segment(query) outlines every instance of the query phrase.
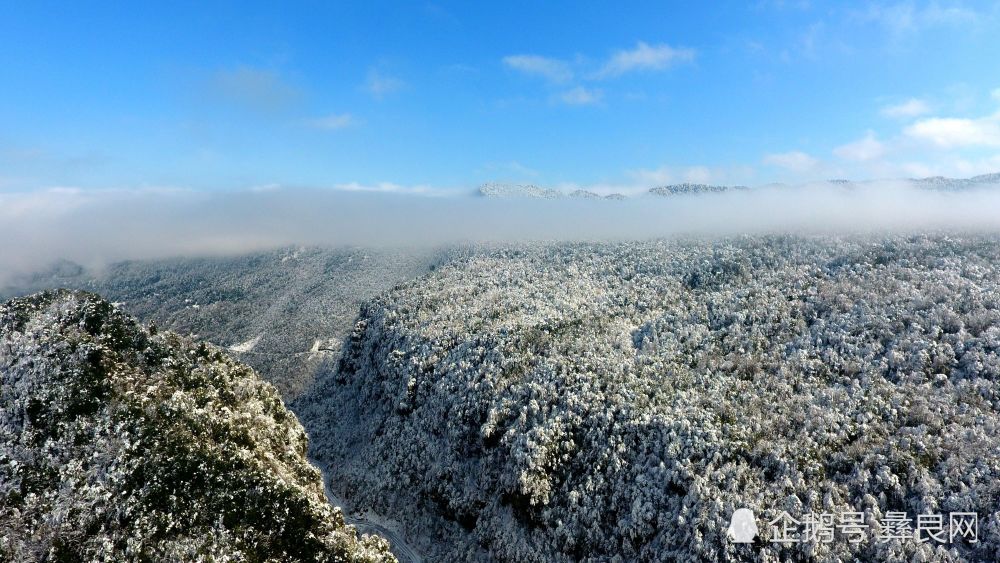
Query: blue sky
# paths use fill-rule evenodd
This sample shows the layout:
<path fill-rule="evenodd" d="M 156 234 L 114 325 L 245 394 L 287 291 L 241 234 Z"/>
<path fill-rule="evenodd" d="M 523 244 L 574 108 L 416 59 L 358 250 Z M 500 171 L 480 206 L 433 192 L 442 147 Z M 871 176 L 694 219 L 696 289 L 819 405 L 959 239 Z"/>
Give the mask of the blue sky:
<path fill-rule="evenodd" d="M 32 190 L 57 186 L 90 189 L 178 188 L 237 190 L 271 185 L 412 191 L 469 190 L 482 181 L 499 180 L 613 191 L 684 181 L 759 184 L 774 181 L 976 174 L 1000 170 L 1000 7 L 991 3 L 912 2 L 892 3 L 753 2 L 749 3 L 577 2 L 430 3 L 369 1 L 353 3 L 109 3 L 2 2 L 0 32 L 0 190 Z"/>

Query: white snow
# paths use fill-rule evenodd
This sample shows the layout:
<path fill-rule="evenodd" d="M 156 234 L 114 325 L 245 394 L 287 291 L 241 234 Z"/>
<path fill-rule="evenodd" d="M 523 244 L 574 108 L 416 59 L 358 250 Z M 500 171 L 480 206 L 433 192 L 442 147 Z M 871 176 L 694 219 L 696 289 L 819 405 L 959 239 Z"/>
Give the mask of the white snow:
<path fill-rule="evenodd" d="M 253 338 L 242 343 L 230 346 L 229 349 L 234 352 L 243 353 L 249 352 L 253 350 L 263 337 L 263 333 Z"/>

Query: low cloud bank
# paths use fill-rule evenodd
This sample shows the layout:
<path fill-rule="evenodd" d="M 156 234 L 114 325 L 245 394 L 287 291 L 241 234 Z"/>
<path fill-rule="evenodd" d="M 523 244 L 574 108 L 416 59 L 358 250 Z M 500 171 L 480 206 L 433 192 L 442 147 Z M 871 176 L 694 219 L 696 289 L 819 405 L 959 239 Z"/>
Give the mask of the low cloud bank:
<path fill-rule="evenodd" d="M 885 182 L 852 187 L 830 184 L 756 189 L 718 194 L 669 197 L 641 196 L 624 201 L 554 200 L 497 200 L 467 196 L 430 197 L 385 193 L 367 193 L 291 188 L 233 192 L 202 192 L 186 190 L 95 190 L 58 189 L 0 194 L 0 285 L 12 276 L 41 269 L 58 260 L 69 260 L 92 268 L 118 260 L 175 256 L 233 254 L 295 244 L 397 246 L 433 245 L 461 242 L 636 239 L 684 234 L 725 235 L 771 232 L 842 233 L 865 231 L 972 230 L 1000 231 L 1000 186 L 951 193 L 916 188 L 904 182 Z"/>

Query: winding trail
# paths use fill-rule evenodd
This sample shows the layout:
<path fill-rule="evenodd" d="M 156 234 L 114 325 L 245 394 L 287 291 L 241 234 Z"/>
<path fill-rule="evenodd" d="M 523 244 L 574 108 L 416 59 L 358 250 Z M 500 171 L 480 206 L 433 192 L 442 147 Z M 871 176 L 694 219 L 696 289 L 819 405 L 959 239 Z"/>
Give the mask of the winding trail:
<path fill-rule="evenodd" d="M 398 532 L 373 519 L 361 514 L 356 514 L 347 510 L 347 505 L 342 499 L 332 492 L 326 482 L 324 474 L 324 489 L 329 502 L 334 506 L 340 507 L 344 514 L 345 522 L 355 527 L 360 534 L 377 534 L 387 539 L 390 543 L 392 553 L 396 556 L 400 563 L 423 563 L 424 559 L 422 554 L 407 543 L 404 537 Z"/>

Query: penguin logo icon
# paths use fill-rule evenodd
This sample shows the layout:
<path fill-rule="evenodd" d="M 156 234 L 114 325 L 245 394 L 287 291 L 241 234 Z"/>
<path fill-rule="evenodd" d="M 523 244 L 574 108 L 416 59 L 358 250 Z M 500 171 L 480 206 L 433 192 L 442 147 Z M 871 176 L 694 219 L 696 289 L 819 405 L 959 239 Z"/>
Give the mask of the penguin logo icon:
<path fill-rule="evenodd" d="M 749 508 L 740 508 L 733 513 L 728 530 L 728 534 L 735 543 L 752 543 L 754 538 L 759 532 L 754 514 Z"/>

